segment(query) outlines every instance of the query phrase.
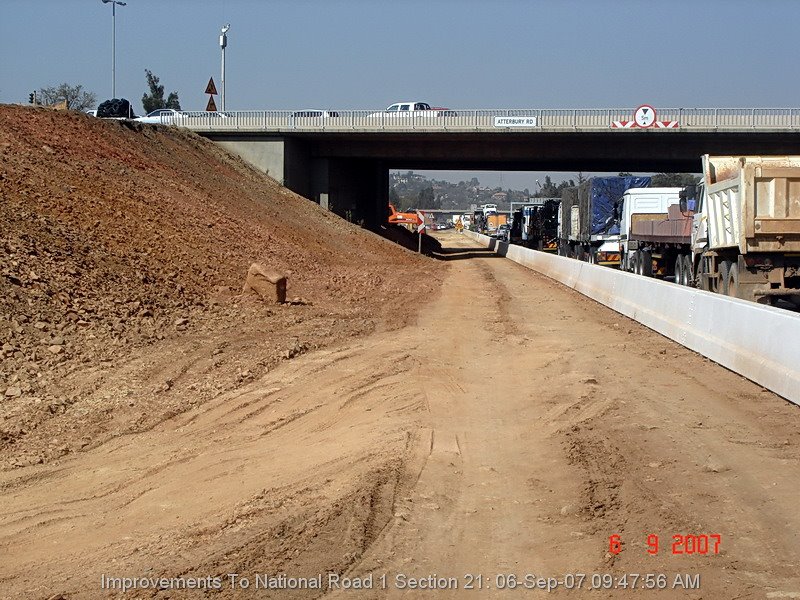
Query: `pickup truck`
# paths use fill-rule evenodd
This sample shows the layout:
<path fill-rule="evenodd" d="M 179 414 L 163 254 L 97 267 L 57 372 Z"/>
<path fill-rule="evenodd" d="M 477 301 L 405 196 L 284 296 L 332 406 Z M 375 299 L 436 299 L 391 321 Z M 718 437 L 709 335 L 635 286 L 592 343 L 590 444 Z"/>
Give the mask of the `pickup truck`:
<path fill-rule="evenodd" d="M 373 113 L 368 116 L 373 117 L 393 117 L 400 118 L 425 116 L 426 117 L 455 116 L 455 112 L 450 109 L 440 107 L 432 108 L 428 103 L 415 101 L 395 103 L 386 108 L 385 111 Z"/>

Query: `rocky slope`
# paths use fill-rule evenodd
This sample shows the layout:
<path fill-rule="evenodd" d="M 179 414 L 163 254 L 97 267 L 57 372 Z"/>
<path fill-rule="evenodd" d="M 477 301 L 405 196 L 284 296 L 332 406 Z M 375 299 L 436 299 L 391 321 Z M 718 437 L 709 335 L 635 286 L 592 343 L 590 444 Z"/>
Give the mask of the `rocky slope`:
<path fill-rule="evenodd" d="M 81 114 L 3 105 L 0 109 L 0 450 L 0 466 L 11 467 L 40 462 L 96 445 L 116 434 L 143 429 L 258 376 L 283 359 L 403 320 L 406 305 L 423 301 L 437 285 L 440 267 L 318 208 L 204 139 L 184 130 L 95 119 Z M 269 305 L 240 293 L 248 267 L 253 261 L 289 274 L 289 305 Z M 175 361 L 154 365 L 147 356 L 168 354 L 173 348 Z"/>

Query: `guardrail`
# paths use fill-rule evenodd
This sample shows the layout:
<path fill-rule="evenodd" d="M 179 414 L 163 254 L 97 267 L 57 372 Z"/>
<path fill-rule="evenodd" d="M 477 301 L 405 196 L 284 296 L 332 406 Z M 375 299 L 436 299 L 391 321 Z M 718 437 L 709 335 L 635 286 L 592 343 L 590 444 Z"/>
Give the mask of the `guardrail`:
<path fill-rule="evenodd" d="M 475 232 L 464 231 L 469 237 L 520 264 L 537 271 L 589 297 L 782 396 L 796 404 L 800 404 L 800 315 L 788 311 L 615 270 L 498 241 Z"/>
<path fill-rule="evenodd" d="M 273 131 L 277 132 L 310 131 L 486 131 L 601 130 L 612 128 L 613 122 L 632 121 L 633 108 L 615 108 L 611 109 L 458 109 L 415 111 L 409 113 L 366 110 L 345 110 L 293 111 L 289 110 L 206 112 L 185 112 L 178 118 L 167 117 L 163 124 L 174 124 L 204 131 Z M 723 130 L 728 131 L 783 130 L 791 131 L 800 129 L 800 108 L 668 108 L 657 110 L 657 121 L 662 122 L 675 122 L 678 130 Z M 657 131 L 676 131 L 672 129 L 648 128 Z M 631 128 L 619 131 L 643 131 L 643 129 Z"/>

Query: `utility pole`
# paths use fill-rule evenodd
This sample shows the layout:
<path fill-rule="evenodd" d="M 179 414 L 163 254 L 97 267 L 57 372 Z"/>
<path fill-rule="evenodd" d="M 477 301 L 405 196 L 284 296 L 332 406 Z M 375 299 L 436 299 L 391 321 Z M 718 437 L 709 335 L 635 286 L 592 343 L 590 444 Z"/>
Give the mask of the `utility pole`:
<path fill-rule="evenodd" d="M 124 6 L 128 3 L 117 0 L 102 0 L 103 3 L 112 3 L 112 98 L 116 98 L 115 83 L 115 11 L 116 5 Z"/>
<path fill-rule="evenodd" d="M 222 27 L 219 41 L 221 49 L 221 111 L 225 112 L 225 102 L 226 98 L 225 91 L 225 51 L 227 44 L 227 33 L 230 28 L 230 24 L 227 24 Z"/>

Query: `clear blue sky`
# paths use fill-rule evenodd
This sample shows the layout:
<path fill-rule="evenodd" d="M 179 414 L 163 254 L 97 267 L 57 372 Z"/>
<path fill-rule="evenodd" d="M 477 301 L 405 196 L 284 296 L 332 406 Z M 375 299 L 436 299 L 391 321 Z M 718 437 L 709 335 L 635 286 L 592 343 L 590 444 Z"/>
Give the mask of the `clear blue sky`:
<path fill-rule="evenodd" d="M 202 94 L 211 75 L 220 84 L 219 29 L 230 22 L 226 77 L 227 110 L 321 108 L 379 109 L 404 98 L 457 108 L 586 108 L 633 107 L 643 103 L 664 107 L 800 107 L 800 33 L 800 1 L 792 0 L 400 0 L 127 0 L 127 6 L 117 8 L 117 95 L 129 98 L 141 113 L 140 97 L 146 90 L 144 70 L 150 68 L 169 91 L 177 91 L 184 109 L 203 110 L 208 97 Z M 27 102 L 30 90 L 66 82 L 82 85 L 103 100 L 111 96 L 111 7 L 98 0 L 0 0 L 0 103 Z M 504 185 L 516 185 L 517 174 L 504 176 Z M 534 188 L 530 176 L 522 187 Z"/>

